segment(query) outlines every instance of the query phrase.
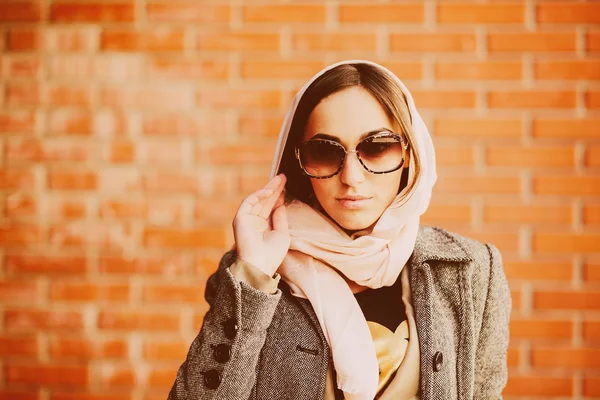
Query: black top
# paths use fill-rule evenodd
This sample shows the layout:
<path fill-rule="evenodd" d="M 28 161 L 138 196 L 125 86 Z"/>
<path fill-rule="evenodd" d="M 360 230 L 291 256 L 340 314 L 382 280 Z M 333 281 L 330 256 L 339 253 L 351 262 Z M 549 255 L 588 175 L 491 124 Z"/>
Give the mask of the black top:
<path fill-rule="evenodd" d="M 386 327 L 391 331 L 394 332 L 401 322 L 407 319 L 405 306 L 402 300 L 402 291 L 400 274 L 392 286 L 375 289 L 368 289 L 354 295 L 367 321 L 375 322 Z"/>

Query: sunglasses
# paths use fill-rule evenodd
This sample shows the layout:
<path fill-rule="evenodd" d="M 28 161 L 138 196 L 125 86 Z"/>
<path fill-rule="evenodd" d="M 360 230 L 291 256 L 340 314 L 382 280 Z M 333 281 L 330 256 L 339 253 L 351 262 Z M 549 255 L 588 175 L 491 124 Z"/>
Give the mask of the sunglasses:
<path fill-rule="evenodd" d="M 361 141 L 354 150 L 348 150 L 341 144 L 335 141 L 326 139 L 314 139 L 303 142 L 294 148 L 296 157 L 304 174 L 311 178 L 320 179 L 330 178 L 338 174 L 342 169 L 348 153 L 356 153 L 358 160 L 367 171 L 374 174 L 384 174 L 396 171 L 404 165 L 408 144 L 400 135 L 390 131 L 381 131 L 369 136 Z"/>

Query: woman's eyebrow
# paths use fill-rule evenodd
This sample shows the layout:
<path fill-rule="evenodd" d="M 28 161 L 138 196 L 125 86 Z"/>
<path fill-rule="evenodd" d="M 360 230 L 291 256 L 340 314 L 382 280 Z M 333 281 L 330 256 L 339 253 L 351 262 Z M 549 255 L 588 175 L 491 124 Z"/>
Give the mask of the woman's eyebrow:
<path fill-rule="evenodd" d="M 382 127 L 364 133 L 360 136 L 359 141 L 361 141 L 368 137 L 378 133 L 385 132 L 392 132 L 389 128 L 383 127 Z M 311 137 L 310 140 L 315 139 L 324 139 L 334 141 L 341 143 L 341 141 L 338 137 L 331 135 L 323 133 L 318 133 Z"/>

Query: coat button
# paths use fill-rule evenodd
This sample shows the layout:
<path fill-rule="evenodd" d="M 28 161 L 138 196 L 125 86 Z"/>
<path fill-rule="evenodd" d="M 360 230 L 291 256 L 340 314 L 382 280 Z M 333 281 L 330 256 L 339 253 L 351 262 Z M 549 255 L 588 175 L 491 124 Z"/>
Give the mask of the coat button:
<path fill-rule="evenodd" d="M 217 345 L 211 345 L 211 346 L 213 350 L 213 355 L 214 359 L 220 363 L 224 363 L 228 361 L 230 359 L 231 355 L 231 346 L 230 346 L 226 344 L 221 344 Z"/>
<path fill-rule="evenodd" d="M 203 372 L 203 377 L 204 385 L 209 389 L 215 389 L 220 385 L 221 381 L 221 374 L 215 369 Z"/>
<path fill-rule="evenodd" d="M 225 331 L 225 336 L 229 339 L 233 339 L 235 336 L 239 328 L 238 327 L 234 318 L 231 318 L 223 323 L 224 333 Z"/>
<path fill-rule="evenodd" d="M 443 355 L 440 351 L 436 352 L 433 358 L 433 371 L 436 372 L 440 371 L 442 367 L 443 363 Z"/>

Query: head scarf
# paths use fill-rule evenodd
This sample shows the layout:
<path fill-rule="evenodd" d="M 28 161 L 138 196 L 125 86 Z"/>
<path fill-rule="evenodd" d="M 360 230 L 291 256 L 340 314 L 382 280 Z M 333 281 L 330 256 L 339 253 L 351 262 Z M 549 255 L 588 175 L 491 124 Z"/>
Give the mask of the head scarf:
<path fill-rule="evenodd" d="M 337 386 L 344 391 L 345 399 L 360 400 L 372 400 L 376 394 L 378 382 L 378 363 L 371 335 L 365 318 L 349 286 L 341 275 L 360 285 L 375 288 L 393 285 L 413 252 L 418 230 L 420 217 L 428 208 L 433 186 L 437 178 L 433 145 L 431 137 L 421 117 L 407 88 L 391 71 L 376 63 L 363 60 L 347 60 L 330 65 L 311 78 L 297 93 L 282 125 L 271 169 L 271 177 L 275 176 L 279 167 L 294 115 L 301 98 L 309 86 L 324 73 L 342 64 L 368 64 L 376 67 L 394 79 L 405 95 L 411 116 L 414 141 L 409 166 L 409 183 L 414 177 L 415 157 L 420 158 L 421 172 L 410 192 L 403 190 L 383 213 L 371 231 L 350 237 L 334 222 L 319 211 L 296 199 L 286 205 L 291 242 L 290 248 L 278 271 L 291 288 L 294 296 L 308 299 L 314 310 L 331 350 L 334 367 L 337 373 Z"/>

